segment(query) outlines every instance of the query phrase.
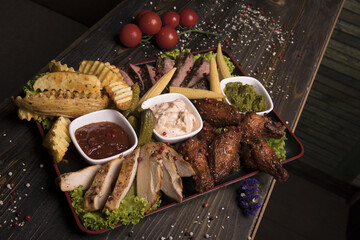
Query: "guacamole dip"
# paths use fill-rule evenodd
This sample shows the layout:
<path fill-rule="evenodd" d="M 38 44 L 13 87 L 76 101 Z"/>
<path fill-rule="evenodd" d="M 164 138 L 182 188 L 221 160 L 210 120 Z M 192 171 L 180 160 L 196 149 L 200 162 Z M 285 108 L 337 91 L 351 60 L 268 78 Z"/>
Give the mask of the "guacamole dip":
<path fill-rule="evenodd" d="M 258 112 L 265 111 L 266 109 L 265 101 L 265 97 L 256 93 L 254 86 L 246 84 L 244 85 L 240 82 L 231 82 L 226 84 L 224 91 L 225 94 L 230 103 L 235 107 L 241 112 Z"/>

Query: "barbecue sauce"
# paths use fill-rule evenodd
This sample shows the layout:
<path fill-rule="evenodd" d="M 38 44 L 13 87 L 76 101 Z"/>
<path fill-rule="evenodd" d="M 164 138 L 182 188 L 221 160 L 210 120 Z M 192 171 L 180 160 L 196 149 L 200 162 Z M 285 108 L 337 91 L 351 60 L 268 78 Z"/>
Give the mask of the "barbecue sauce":
<path fill-rule="evenodd" d="M 75 137 L 79 145 L 84 152 L 87 156 L 93 159 L 101 159 L 109 157 L 117 154 L 129 149 L 130 145 L 129 138 L 127 134 L 123 128 L 117 124 L 110 122 L 99 122 L 86 125 L 80 128 L 75 131 Z"/>

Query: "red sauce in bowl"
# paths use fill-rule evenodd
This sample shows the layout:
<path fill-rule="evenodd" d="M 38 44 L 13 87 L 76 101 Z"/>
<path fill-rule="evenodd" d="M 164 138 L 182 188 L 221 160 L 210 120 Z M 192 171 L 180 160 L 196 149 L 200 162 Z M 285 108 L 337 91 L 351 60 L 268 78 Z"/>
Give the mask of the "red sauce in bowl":
<path fill-rule="evenodd" d="M 124 151 L 130 148 L 130 143 L 128 135 L 122 127 L 115 123 L 111 122 L 100 122 L 96 123 L 92 123 L 84 126 L 80 128 L 75 131 L 75 137 L 79 145 L 84 152 L 87 156 L 93 159 L 101 159 L 109 157 L 115 155 Z"/>

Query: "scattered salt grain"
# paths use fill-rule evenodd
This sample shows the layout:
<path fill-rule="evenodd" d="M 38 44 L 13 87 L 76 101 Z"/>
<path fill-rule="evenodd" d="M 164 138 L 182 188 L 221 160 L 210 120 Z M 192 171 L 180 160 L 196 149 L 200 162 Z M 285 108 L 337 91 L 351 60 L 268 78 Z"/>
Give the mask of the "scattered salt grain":
<path fill-rule="evenodd" d="M 12 172 L 8 172 L 8 176 L 12 176 L 13 173 Z"/>
<path fill-rule="evenodd" d="M 25 187 L 26 185 L 26 187 L 30 187 L 30 183 L 26 183 Z M 25 196 L 26 196 L 26 195 L 25 194 Z"/>

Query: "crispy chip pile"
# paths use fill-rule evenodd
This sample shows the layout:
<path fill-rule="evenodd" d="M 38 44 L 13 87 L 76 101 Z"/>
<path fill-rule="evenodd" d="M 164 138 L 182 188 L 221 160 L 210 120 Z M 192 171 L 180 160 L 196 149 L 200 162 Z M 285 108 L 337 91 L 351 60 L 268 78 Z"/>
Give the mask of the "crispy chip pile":
<path fill-rule="evenodd" d="M 101 84 L 109 95 L 116 105 L 118 109 L 122 110 L 126 110 L 130 107 L 133 94 L 131 88 L 124 80 L 118 69 L 114 66 L 109 63 L 105 63 L 97 61 L 89 61 L 85 60 L 81 62 L 81 63 L 78 71 L 82 73 L 88 74 L 92 74 L 98 77 L 101 82 Z"/>
<path fill-rule="evenodd" d="M 60 162 L 63 158 L 71 141 L 68 128 L 71 119 L 76 118 L 85 114 L 104 109 L 109 107 L 110 98 L 114 102 L 117 108 L 121 110 L 126 110 L 130 107 L 133 95 L 132 89 L 124 80 L 117 67 L 110 64 L 97 61 L 85 61 L 81 62 L 78 72 L 59 61 L 52 60 L 48 65 L 50 72 L 38 76 L 33 80 L 28 80 L 27 87 L 31 90 L 25 92 L 25 96 L 11 97 L 18 108 L 18 117 L 22 120 L 37 120 L 43 123 L 49 119 L 58 118 L 46 135 L 43 141 L 43 145 L 53 157 L 55 163 Z"/>
<path fill-rule="evenodd" d="M 70 144 L 71 140 L 68 128 L 71 122 L 68 118 L 60 117 L 59 117 L 46 135 L 43 141 L 43 146 L 48 149 L 49 154 L 53 156 L 53 159 L 55 163 L 59 163 L 63 158 Z"/>
<path fill-rule="evenodd" d="M 37 120 L 42 117 L 45 117 L 38 114 L 34 113 L 23 108 L 18 108 L 18 116 L 21 120 L 25 120 L 29 121 L 33 119 L 36 120 Z"/>
<path fill-rule="evenodd" d="M 81 73 L 73 72 L 51 72 L 41 77 L 36 80 L 33 86 L 35 90 L 40 89 L 41 91 L 48 90 L 65 90 L 89 93 L 94 94 L 101 94 L 100 80 L 94 75 L 85 74 Z"/>
<path fill-rule="evenodd" d="M 105 95 L 102 96 L 80 93 L 60 90 L 56 91 L 53 90 L 39 93 L 35 95 L 28 95 L 23 98 L 18 96 L 14 99 L 14 103 L 18 106 L 17 107 L 28 111 L 33 114 L 45 116 L 50 117 L 57 117 L 61 116 L 69 118 L 75 118 L 85 114 L 93 112 L 99 110 L 104 109 L 108 106 L 109 102 L 109 98 Z"/>
<path fill-rule="evenodd" d="M 52 60 L 48 65 L 50 72 L 75 72 L 74 68 L 72 67 L 69 68 L 67 65 L 68 64 L 62 64 L 60 61 Z"/>

